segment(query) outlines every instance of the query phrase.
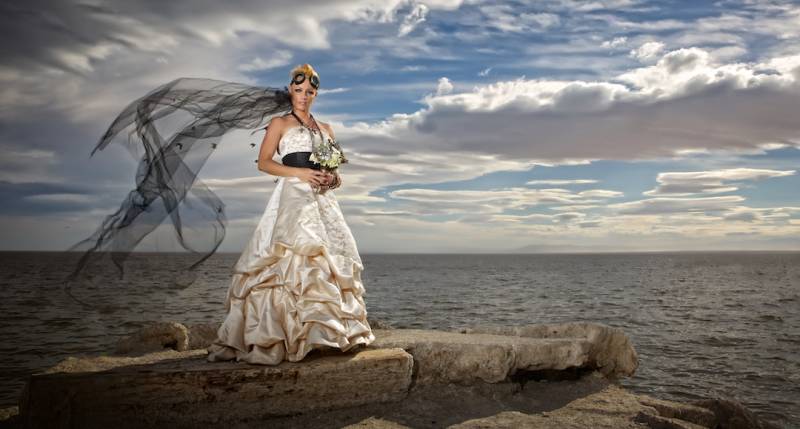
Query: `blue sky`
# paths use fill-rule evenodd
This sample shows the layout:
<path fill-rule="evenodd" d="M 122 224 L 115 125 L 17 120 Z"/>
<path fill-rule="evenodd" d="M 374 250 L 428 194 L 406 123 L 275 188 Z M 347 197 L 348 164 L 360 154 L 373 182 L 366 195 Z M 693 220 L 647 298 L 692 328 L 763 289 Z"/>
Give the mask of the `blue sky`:
<path fill-rule="evenodd" d="M 285 86 L 291 67 L 308 61 L 319 71 L 323 90 L 313 106 L 314 117 L 331 124 L 352 162 L 343 167 L 344 186 L 335 192 L 362 252 L 444 252 L 734 250 L 800 250 L 800 21 L 800 5 L 778 1 L 640 1 L 636 0 L 507 2 L 445 0 L 441 1 L 245 1 L 201 4 L 194 2 L 35 2 L 0 5 L 2 45 L 0 105 L 0 190 L 4 203 L 0 210 L 4 250 L 63 250 L 91 234 L 133 187 L 136 162 L 119 146 L 88 156 L 105 129 L 128 102 L 177 77 L 206 77 L 266 86 Z M 273 178 L 255 169 L 256 139 L 243 134 L 230 134 L 200 174 L 225 203 L 229 224 L 222 251 L 240 252 L 253 230 L 274 187 Z M 140 250 L 178 250 L 168 227 L 143 242 Z"/>

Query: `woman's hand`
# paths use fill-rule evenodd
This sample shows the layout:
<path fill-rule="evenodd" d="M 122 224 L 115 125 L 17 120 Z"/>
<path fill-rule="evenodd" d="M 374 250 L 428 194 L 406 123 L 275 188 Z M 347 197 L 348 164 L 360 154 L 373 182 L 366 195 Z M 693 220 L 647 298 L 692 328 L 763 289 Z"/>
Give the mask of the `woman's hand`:
<path fill-rule="evenodd" d="M 302 181 L 318 187 L 327 183 L 329 179 L 327 177 L 329 174 L 326 172 L 310 168 L 299 168 L 299 172 L 295 175 Z"/>
<path fill-rule="evenodd" d="M 336 178 L 336 174 L 328 171 L 325 171 L 325 181 L 323 184 L 324 186 L 329 187 L 335 183 Z"/>
<path fill-rule="evenodd" d="M 330 187 L 331 189 L 335 189 L 341 186 L 341 181 L 342 183 L 341 176 L 337 173 L 339 172 L 334 172 Z"/>
<path fill-rule="evenodd" d="M 330 171 L 325 171 L 326 175 L 326 180 L 323 185 L 319 187 L 319 193 L 323 194 L 329 190 L 337 187 L 336 182 L 338 178 L 338 174 L 329 172 Z"/>

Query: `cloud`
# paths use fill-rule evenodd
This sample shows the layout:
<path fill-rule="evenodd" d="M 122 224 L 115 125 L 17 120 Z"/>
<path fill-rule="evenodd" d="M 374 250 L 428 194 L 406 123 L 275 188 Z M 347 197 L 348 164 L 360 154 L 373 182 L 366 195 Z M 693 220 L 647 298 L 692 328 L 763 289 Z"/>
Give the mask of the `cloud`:
<path fill-rule="evenodd" d="M 50 150 L 30 149 L 19 149 L 0 144 L 0 150 L 4 154 L 0 159 L 0 181 L 12 183 L 21 183 L 39 181 L 51 176 L 50 171 L 57 162 L 57 158 L 55 152 Z M 53 182 L 57 179 L 51 179 Z"/>
<path fill-rule="evenodd" d="M 48 216 L 53 214 L 80 211 L 85 210 L 88 205 L 95 205 L 102 202 L 101 197 L 93 194 L 86 187 L 69 185 L 53 182 L 21 182 L 13 183 L 5 181 L 0 181 L 0 196 L 4 202 L 2 213 L 6 215 L 25 215 Z"/>
<path fill-rule="evenodd" d="M 543 30 L 560 25 L 561 21 L 557 14 L 547 13 L 524 13 L 520 15 L 521 19 L 536 25 Z"/>
<path fill-rule="evenodd" d="M 514 33 L 543 31 L 559 25 L 561 21 L 558 14 L 550 13 L 521 13 L 513 6 L 505 4 L 485 4 L 478 7 L 486 20 L 481 24 L 492 27 L 503 32 L 510 32 Z"/>
<path fill-rule="evenodd" d="M 563 223 L 570 222 L 584 218 L 586 215 L 582 213 L 576 212 L 562 212 L 554 215 L 554 219 L 556 222 Z"/>
<path fill-rule="evenodd" d="M 630 56 L 644 62 L 649 61 L 653 59 L 663 51 L 665 44 L 661 42 L 653 41 L 642 44 L 639 48 L 630 51 Z"/>
<path fill-rule="evenodd" d="M 628 38 L 624 36 L 619 36 L 621 37 L 616 37 L 611 40 L 607 40 L 602 42 L 601 46 L 604 48 L 616 48 L 620 46 L 624 46 L 627 42 Z"/>
<path fill-rule="evenodd" d="M 783 226 L 790 225 L 798 220 L 791 217 L 800 214 L 800 207 L 768 207 L 762 208 L 744 207 L 740 206 L 731 209 L 721 217 L 726 221 L 731 222 L 741 222 L 766 226 L 773 225 L 778 225 Z"/>
<path fill-rule="evenodd" d="M 563 185 L 580 184 L 584 184 L 597 183 L 598 181 L 594 179 L 544 179 L 540 180 L 531 180 L 526 182 L 527 185 Z"/>
<path fill-rule="evenodd" d="M 0 8 L 0 37 L 15 43 L 4 43 L 0 49 L 0 118 L 15 120 L 44 105 L 65 113 L 79 121 L 106 118 L 108 113 L 156 86 L 180 76 L 198 76 L 253 83 L 252 77 L 242 74 L 266 70 L 288 64 L 291 58 L 290 50 L 326 50 L 332 47 L 328 27 L 338 22 L 354 22 L 366 24 L 392 21 L 396 12 L 408 3 L 403 0 L 381 1 L 376 0 L 316 1 L 305 2 L 301 14 L 294 2 L 280 1 L 267 4 L 254 0 L 243 0 L 232 3 L 206 3 L 201 6 L 183 0 L 164 6 L 133 2 L 112 1 L 94 4 L 65 1 L 36 0 L 24 4 L 4 2 Z M 462 1 L 423 1 L 412 8 L 418 18 L 430 9 L 454 10 Z"/>
<path fill-rule="evenodd" d="M 784 57 L 757 63 L 714 64 L 706 51 L 694 48 L 667 52 L 656 64 L 631 70 L 606 81 L 564 81 L 544 79 L 520 79 L 476 86 L 469 92 L 429 94 L 423 100 L 427 107 L 410 114 L 398 114 L 377 124 L 355 124 L 348 139 L 362 151 L 393 152 L 391 142 L 403 141 L 402 151 L 432 151 L 488 153 L 510 159 L 526 159 L 537 162 L 557 162 L 608 159 L 630 160 L 672 156 L 688 150 L 723 150 L 759 153 L 769 144 L 780 143 L 794 146 L 800 132 L 800 126 L 793 114 L 800 106 L 800 56 Z"/>
<path fill-rule="evenodd" d="M 454 87 L 447 77 L 443 77 L 439 79 L 436 92 L 436 95 L 439 96 L 445 95 L 450 93 L 453 91 Z"/>
<path fill-rule="evenodd" d="M 329 94 L 340 93 L 350 91 L 350 88 L 345 88 L 339 87 L 341 88 L 334 88 L 328 89 L 320 88 L 318 92 L 320 94 Z"/>
<path fill-rule="evenodd" d="M 757 211 L 749 210 L 741 210 L 731 213 L 727 214 L 723 216 L 725 220 L 734 221 L 752 222 L 756 220 L 760 220 L 760 218 Z"/>
<path fill-rule="evenodd" d="M 425 18 L 429 10 L 427 6 L 423 4 L 414 4 L 411 11 L 405 16 L 398 30 L 398 36 L 404 36 L 414 30 L 421 22 L 425 21 Z"/>
<path fill-rule="evenodd" d="M 659 173 L 657 177 L 658 186 L 652 190 L 646 191 L 642 194 L 653 196 L 686 196 L 703 193 L 708 194 L 729 192 L 738 190 L 737 186 L 728 185 L 727 182 L 749 181 L 762 180 L 768 178 L 789 176 L 795 174 L 796 170 L 778 170 L 743 168 L 734 168 L 710 171 L 678 172 L 669 172 Z"/>
<path fill-rule="evenodd" d="M 715 211 L 723 211 L 728 209 L 745 200 L 742 196 L 721 196 L 719 197 L 687 198 L 655 198 L 623 203 L 613 204 L 609 206 L 611 208 L 622 214 L 658 214 Z"/>
<path fill-rule="evenodd" d="M 275 52 L 266 60 L 259 56 L 256 57 L 250 62 L 239 66 L 239 70 L 246 72 L 262 71 L 290 64 L 289 63 L 293 56 L 290 51 L 279 50 Z"/>
<path fill-rule="evenodd" d="M 579 196 L 587 198 L 599 198 L 603 199 L 620 197 L 624 195 L 624 193 L 619 191 L 608 190 L 598 189 L 593 189 L 595 190 L 590 190 L 578 192 Z"/>
<path fill-rule="evenodd" d="M 533 208 L 537 206 L 558 205 L 562 207 L 587 207 L 587 204 L 621 196 L 620 192 L 598 189 L 575 193 L 561 188 L 536 189 L 511 187 L 488 190 L 446 190 L 411 188 L 390 191 L 387 196 L 396 200 L 407 200 L 400 205 L 406 211 L 422 215 L 441 214 L 484 215 L 494 214 L 499 215 L 481 219 L 492 220 L 547 219 L 562 221 L 576 217 L 575 211 L 559 210 L 560 213 L 551 215 L 522 215 L 500 214 L 508 210 L 520 210 Z"/>
<path fill-rule="evenodd" d="M 15 199 L 5 213 L 53 215 L 77 224 L 115 210 L 120 193 L 130 188 L 129 168 L 110 150 L 105 159 L 83 164 L 91 146 L 121 107 L 155 87 L 178 76 L 199 76 L 257 84 L 272 80 L 284 64 L 317 60 L 336 87 L 319 91 L 323 94 L 350 93 L 320 100 L 320 117 L 333 124 L 352 161 L 343 170 L 344 186 L 335 192 L 368 249 L 381 249 L 394 238 L 393 250 L 429 248 L 454 249 L 479 243 L 485 249 L 504 249 L 534 241 L 556 246 L 591 240 L 613 246 L 630 239 L 638 245 L 677 246 L 697 237 L 723 237 L 727 234 L 759 234 L 763 237 L 798 236 L 798 212 L 788 207 L 745 207 L 740 200 L 677 197 L 709 197 L 789 171 L 790 160 L 757 159 L 744 177 L 725 170 L 695 171 L 696 177 L 681 176 L 682 163 L 659 176 L 657 187 L 644 193 L 652 199 L 607 204 L 640 188 L 593 189 L 598 179 L 571 179 L 573 168 L 560 179 L 528 179 L 527 171 L 540 165 L 584 165 L 603 159 L 634 161 L 702 153 L 714 165 L 733 165 L 718 158 L 798 146 L 800 139 L 796 115 L 800 97 L 799 10 L 791 5 L 751 4 L 744 8 L 725 3 L 681 19 L 647 2 L 546 0 L 534 6 L 454 1 L 376 0 L 310 1 L 299 14 L 295 1 L 190 4 L 181 0 L 168 6 L 115 1 L 92 3 L 34 1 L 0 4 L 0 35 L 13 42 L 0 47 L 0 132 L 5 199 Z M 204 179 L 229 205 L 231 240 L 246 240 L 275 182 L 253 169 L 251 137 L 225 136 L 229 141 L 203 171 Z M 24 222 L 34 233 L 58 231 L 39 222 Z M 497 177 L 526 177 L 508 186 L 497 186 Z M 588 167 L 594 177 L 604 165 Z"/>

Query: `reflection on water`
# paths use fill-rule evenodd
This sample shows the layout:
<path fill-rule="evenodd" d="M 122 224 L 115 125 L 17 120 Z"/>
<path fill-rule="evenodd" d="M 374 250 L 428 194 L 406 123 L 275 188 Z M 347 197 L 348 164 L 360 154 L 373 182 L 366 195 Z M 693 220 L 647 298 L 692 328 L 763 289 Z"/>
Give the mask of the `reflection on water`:
<path fill-rule="evenodd" d="M 476 324 L 498 324 L 503 325 L 589 321 L 622 328 L 631 338 L 641 360 L 637 374 L 621 383 L 633 391 L 680 400 L 719 395 L 731 396 L 747 405 L 763 418 L 783 424 L 800 418 L 800 253 L 722 252 L 718 253 L 675 253 L 530 255 L 363 255 L 367 310 L 371 316 L 401 328 L 455 329 Z M 118 339 L 150 321 L 221 322 L 224 317 L 224 299 L 236 254 L 217 254 L 202 266 L 196 285 L 184 290 L 169 287 L 170 271 L 179 255 L 133 254 L 125 282 L 75 290 L 75 295 L 112 308 L 105 312 L 89 311 L 64 297 L 58 283 L 73 265 L 74 253 L 0 252 L 0 317 L 2 321 L 0 351 L 4 364 L 0 397 L 4 406 L 16 404 L 25 377 L 31 372 L 52 365 L 69 355 L 109 353 Z"/>

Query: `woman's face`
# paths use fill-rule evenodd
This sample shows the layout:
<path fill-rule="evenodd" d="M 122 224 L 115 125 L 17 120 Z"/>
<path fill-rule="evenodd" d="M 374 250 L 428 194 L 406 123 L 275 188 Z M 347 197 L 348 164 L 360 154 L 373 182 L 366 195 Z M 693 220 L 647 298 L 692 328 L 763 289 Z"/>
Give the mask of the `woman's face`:
<path fill-rule="evenodd" d="M 317 94 L 317 90 L 313 88 L 310 83 L 310 79 L 307 78 L 300 84 L 291 83 L 289 88 L 292 100 L 292 103 L 294 110 L 309 112 L 315 98 Z"/>

